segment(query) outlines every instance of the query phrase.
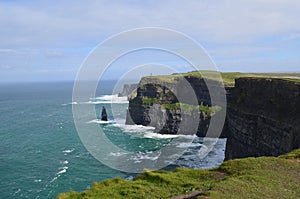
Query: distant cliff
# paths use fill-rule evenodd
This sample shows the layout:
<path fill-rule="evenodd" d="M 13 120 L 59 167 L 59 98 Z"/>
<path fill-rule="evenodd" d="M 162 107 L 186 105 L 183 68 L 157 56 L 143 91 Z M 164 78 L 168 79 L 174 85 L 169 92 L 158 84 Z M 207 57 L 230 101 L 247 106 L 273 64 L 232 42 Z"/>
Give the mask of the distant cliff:
<path fill-rule="evenodd" d="M 227 115 L 227 119 L 229 130 L 226 149 L 226 159 L 230 159 L 237 158 L 255 156 L 277 156 L 285 153 L 300 147 L 300 82 L 288 81 L 290 80 L 263 78 L 236 78 L 235 87 L 231 94 L 231 99 L 228 106 Z"/>
<path fill-rule="evenodd" d="M 128 96 L 128 97 L 137 89 L 138 85 L 139 84 L 124 84 L 122 92 L 118 95 L 123 96 Z"/>

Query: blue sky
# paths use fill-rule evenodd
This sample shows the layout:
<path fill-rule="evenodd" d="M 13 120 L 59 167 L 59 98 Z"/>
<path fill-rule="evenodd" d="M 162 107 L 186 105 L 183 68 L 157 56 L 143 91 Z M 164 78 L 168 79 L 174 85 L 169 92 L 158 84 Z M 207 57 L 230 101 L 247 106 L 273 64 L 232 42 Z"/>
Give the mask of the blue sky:
<path fill-rule="evenodd" d="M 45 81 L 53 81 L 74 80 L 81 64 L 85 58 L 94 47 L 112 35 L 134 28 L 149 27 L 160 27 L 173 29 L 181 32 L 193 38 L 205 48 L 216 64 L 219 70 L 224 71 L 259 72 L 300 72 L 300 0 L 246 0 L 242 1 L 236 0 L 191 0 L 187 1 L 173 0 L 158 1 L 150 0 L 116 0 L 58 1 L 29 1 L 0 1 L 0 23 L 1 27 L 0 48 L 0 82 Z M 145 52 L 139 56 L 140 64 L 144 59 L 150 61 L 149 55 L 153 55 L 153 62 L 170 65 L 181 71 L 185 70 L 184 64 L 168 55 Z M 118 63 L 117 67 L 125 66 L 129 68 L 136 63 L 136 60 L 130 60 L 130 55 L 124 63 Z M 114 79 L 114 71 L 107 75 Z"/>

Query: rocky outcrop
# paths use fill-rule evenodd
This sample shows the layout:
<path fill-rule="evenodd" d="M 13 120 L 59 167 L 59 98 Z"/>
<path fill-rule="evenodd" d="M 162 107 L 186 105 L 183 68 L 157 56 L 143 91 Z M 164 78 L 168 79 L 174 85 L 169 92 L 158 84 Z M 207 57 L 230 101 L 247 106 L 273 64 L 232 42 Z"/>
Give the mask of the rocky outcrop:
<path fill-rule="evenodd" d="M 129 106 L 126 119 L 126 124 L 135 124 L 155 127 L 155 132 L 163 134 L 196 134 L 201 137 L 205 137 L 207 131 L 210 123 L 211 118 L 215 114 L 214 110 L 209 108 L 211 105 L 211 101 L 208 89 L 205 83 L 218 87 L 222 86 L 219 82 L 210 80 L 204 81 L 203 79 L 191 76 L 179 77 L 174 77 L 170 76 L 170 79 L 164 79 L 152 77 L 146 77 L 141 80 L 137 91 L 137 95 L 129 101 Z M 191 102 L 190 95 L 191 90 L 195 92 L 196 102 Z M 183 107 L 178 102 L 188 105 Z M 225 130 L 221 136 L 225 137 Z M 198 104 L 203 108 L 199 110 Z M 188 88 L 187 84 L 191 86 Z"/>
<path fill-rule="evenodd" d="M 227 115 L 227 122 L 229 130 L 226 148 L 226 159 L 240 158 L 254 156 L 277 156 L 283 154 L 300 147 L 300 83 L 281 79 L 255 78 L 236 78 L 235 89 L 231 92 L 231 99 L 228 106 Z"/>
<path fill-rule="evenodd" d="M 104 121 L 108 121 L 106 109 L 103 105 L 101 115 L 101 120 Z"/>

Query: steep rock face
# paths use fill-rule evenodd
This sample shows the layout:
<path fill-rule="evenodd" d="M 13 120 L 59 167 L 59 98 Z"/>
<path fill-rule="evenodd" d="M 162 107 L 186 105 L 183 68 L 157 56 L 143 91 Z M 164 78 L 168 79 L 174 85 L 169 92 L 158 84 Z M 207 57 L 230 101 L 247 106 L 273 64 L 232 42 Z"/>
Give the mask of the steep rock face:
<path fill-rule="evenodd" d="M 228 105 L 227 110 L 227 118 L 222 132 L 221 137 L 227 137 L 226 154 L 226 159 L 239 158 L 253 156 L 263 156 L 268 155 L 277 156 L 288 152 L 296 148 L 300 148 L 300 83 L 281 79 L 255 78 L 250 78 L 244 77 L 236 79 L 235 87 L 226 87 Z M 126 122 L 128 124 L 138 124 L 148 126 L 154 126 L 157 133 L 166 134 L 187 134 L 197 132 L 198 136 L 205 137 L 211 118 L 215 115 L 210 115 L 204 111 L 192 109 L 188 110 L 183 109 L 177 106 L 173 107 L 165 106 L 165 104 L 177 104 L 179 97 L 181 102 L 188 102 L 188 92 L 191 92 L 183 85 L 183 80 L 178 77 L 173 78 L 171 82 L 168 78 L 164 79 L 151 78 L 147 77 L 142 79 L 137 90 L 137 94 L 134 98 L 130 99 Z M 209 92 L 203 79 L 189 76 L 184 78 L 192 87 L 197 98 L 198 104 L 210 106 L 211 102 Z M 221 86 L 216 82 L 211 82 L 215 86 Z M 194 129 L 194 126 L 199 126 Z"/>
<path fill-rule="evenodd" d="M 202 104 L 204 106 L 211 106 L 211 101 L 208 89 L 206 83 L 203 79 L 189 76 L 183 78 L 177 77 L 171 81 L 154 78 L 143 78 L 141 81 L 137 90 L 137 96 L 129 100 L 129 107 L 126 119 L 126 124 L 135 124 L 148 126 L 154 126 L 157 133 L 166 134 L 193 134 L 197 132 L 196 134 L 201 137 L 205 136 L 212 116 L 205 111 L 197 109 L 184 109 L 177 106 L 173 107 L 163 106 L 170 104 L 175 104 L 179 102 L 190 104 L 190 96 L 191 88 L 195 93 L 197 104 L 191 104 L 194 105 Z M 223 86 L 216 81 L 208 80 L 210 85 L 216 86 Z M 224 137 L 225 130 L 220 137 Z M 188 88 L 187 84 L 192 87 Z"/>
<path fill-rule="evenodd" d="M 240 78 L 236 80 L 235 87 L 231 93 L 230 101 L 227 112 L 227 122 L 229 131 L 226 148 L 226 159 L 239 158 L 253 156 L 277 156 L 290 151 L 296 148 L 300 148 L 300 83 L 278 79 L 254 78 Z"/>
<path fill-rule="evenodd" d="M 154 104 L 150 106 L 139 106 L 143 112 L 135 112 L 133 110 L 131 116 L 132 120 L 128 119 L 130 118 L 129 111 L 127 117 L 127 124 L 139 124 L 147 126 L 151 126 L 155 127 L 155 132 L 162 134 L 195 134 L 196 131 L 197 136 L 201 137 L 205 137 L 210 121 L 210 116 L 204 117 L 202 112 L 195 110 L 182 110 L 179 108 L 174 108 L 172 109 L 166 108 L 159 104 Z M 141 113 L 137 115 L 136 113 Z"/>

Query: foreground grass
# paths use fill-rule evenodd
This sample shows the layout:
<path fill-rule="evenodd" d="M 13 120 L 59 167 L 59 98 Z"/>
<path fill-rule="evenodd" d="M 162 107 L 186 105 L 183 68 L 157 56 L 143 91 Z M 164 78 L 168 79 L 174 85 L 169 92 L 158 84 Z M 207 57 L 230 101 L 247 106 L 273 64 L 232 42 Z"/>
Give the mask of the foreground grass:
<path fill-rule="evenodd" d="M 80 193 L 72 192 L 59 194 L 59 199 L 78 199 L 83 198 L 87 199 L 104 198 L 168 198 L 189 193 L 197 190 L 203 192 L 202 196 L 198 196 L 198 198 L 300 198 L 300 148 L 288 154 L 282 156 L 278 158 L 274 157 L 265 157 L 237 159 L 225 162 L 220 166 L 214 169 L 206 170 L 197 170 L 180 168 L 173 172 L 161 171 L 145 172 L 136 177 L 133 181 L 128 181 L 118 178 L 94 184 L 92 188 Z"/>

